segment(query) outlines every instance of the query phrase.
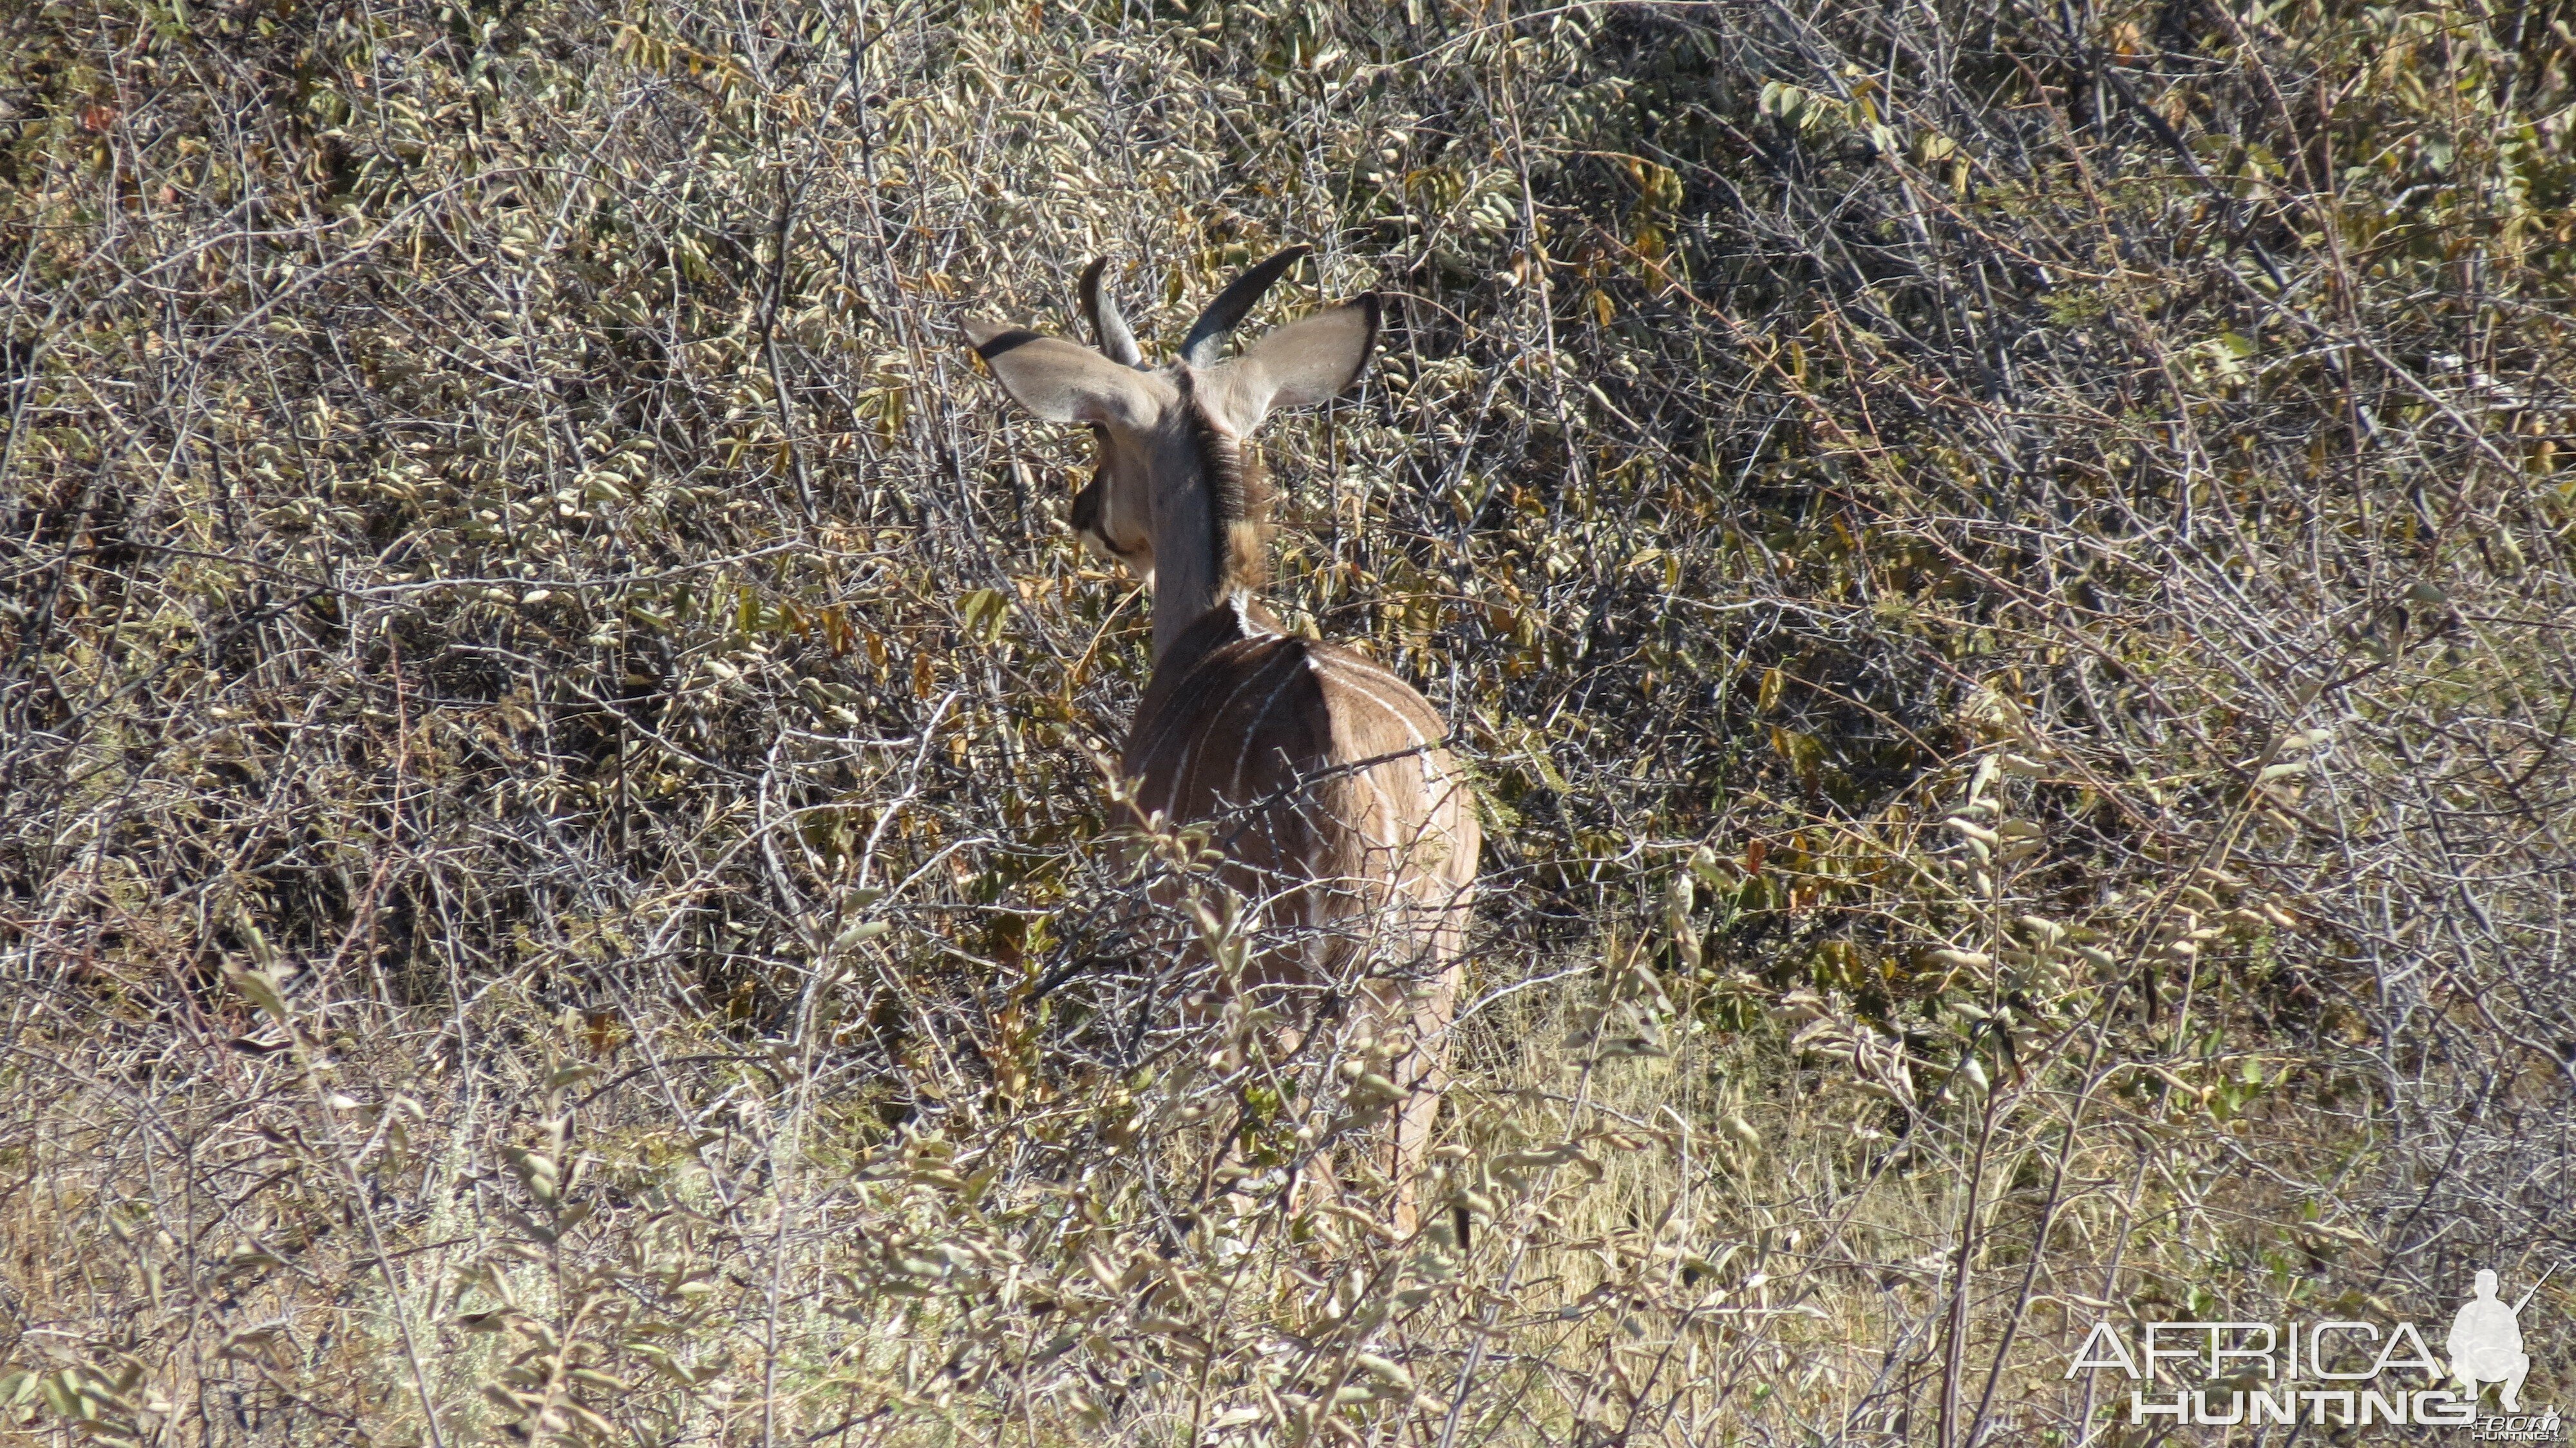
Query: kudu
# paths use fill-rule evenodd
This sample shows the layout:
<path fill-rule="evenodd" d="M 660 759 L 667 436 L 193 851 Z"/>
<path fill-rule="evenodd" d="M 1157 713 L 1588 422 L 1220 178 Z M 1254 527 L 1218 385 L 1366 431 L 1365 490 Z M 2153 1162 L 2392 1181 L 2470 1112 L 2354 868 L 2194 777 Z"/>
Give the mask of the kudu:
<path fill-rule="evenodd" d="M 1092 263 L 1080 293 L 1101 350 L 984 320 L 966 323 L 967 338 L 1010 396 L 1043 420 L 1088 425 L 1096 441 L 1098 475 L 1074 500 L 1072 523 L 1088 545 L 1122 562 L 1151 587 L 1154 667 L 1121 759 L 1138 812 L 1205 828 L 1224 859 L 1218 877 L 1242 902 L 1257 943 L 1241 974 L 1244 988 L 1307 995 L 1298 1033 L 1336 1012 L 1378 1040 L 1396 1096 L 1390 1158 L 1399 1233 L 1412 1231 L 1414 1185 L 1446 1078 L 1447 1041 L 1480 839 L 1470 788 L 1446 750 L 1443 719 L 1406 681 L 1354 651 L 1290 634 L 1252 596 L 1263 577 L 1268 498 L 1247 444 L 1268 412 L 1325 403 L 1355 383 L 1375 344 L 1382 312 L 1370 294 L 1271 331 L 1226 361 L 1222 343 L 1270 285 L 1307 252 L 1300 246 L 1271 257 L 1233 282 L 1204 310 L 1171 363 L 1151 368 Z"/>

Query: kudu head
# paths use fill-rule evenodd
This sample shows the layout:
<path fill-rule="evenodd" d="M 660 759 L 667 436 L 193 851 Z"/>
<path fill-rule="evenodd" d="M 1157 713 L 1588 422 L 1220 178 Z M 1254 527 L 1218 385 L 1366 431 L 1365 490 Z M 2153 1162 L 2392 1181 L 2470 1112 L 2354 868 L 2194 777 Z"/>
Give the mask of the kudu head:
<path fill-rule="evenodd" d="M 1245 451 L 1248 438 L 1270 411 L 1326 402 L 1354 383 L 1374 344 L 1382 311 L 1369 294 L 1265 334 L 1231 359 L 1219 360 L 1224 340 L 1273 283 L 1310 250 L 1302 245 L 1282 251 L 1244 273 L 1207 305 L 1170 363 L 1151 367 L 1103 283 L 1105 263 L 1095 260 L 1081 278 L 1081 300 L 1100 350 L 978 317 L 965 322 L 966 336 L 1012 398 L 1043 420 L 1087 424 L 1095 437 L 1098 471 L 1074 501 L 1072 523 L 1087 545 L 1122 562 L 1154 587 L 1156 656 L 1206 611 L 1259 581 L 1266 502 Z"/>

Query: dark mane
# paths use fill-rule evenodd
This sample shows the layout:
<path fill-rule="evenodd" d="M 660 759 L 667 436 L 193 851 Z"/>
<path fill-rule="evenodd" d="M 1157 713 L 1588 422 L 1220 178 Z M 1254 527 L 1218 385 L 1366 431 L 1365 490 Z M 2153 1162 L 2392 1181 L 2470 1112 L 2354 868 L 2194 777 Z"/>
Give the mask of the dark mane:
<path fill-rule="evenodd" d="M 1218 427 L 1195 397 L 1185 370 L 1180 373 L 1188 424 L 1208 491 L 1212 550 L 1218 559 L 1218 573 L 1225 589 L 1258 587 L 1267 582 L 1267 543 L 1274 496 L 1257 454 L 1249 455 L 1237 439 Z"/>

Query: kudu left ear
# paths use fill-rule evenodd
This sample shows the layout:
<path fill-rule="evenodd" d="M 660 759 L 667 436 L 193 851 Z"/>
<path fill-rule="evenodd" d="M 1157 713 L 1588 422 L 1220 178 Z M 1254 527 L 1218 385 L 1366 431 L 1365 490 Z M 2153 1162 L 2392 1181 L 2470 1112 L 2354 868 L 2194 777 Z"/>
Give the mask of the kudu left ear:
<path fill-rule="evenodd" d="M 1178 395 L 1170 382 L 1117 363 L 1088 348 L 986 318 L 969 318 L 962 324 L 966 339 L 1013 399 L 1043 420 L 1104 425 L 1139 432 L 1150 430 Z"/>
<path fill-rule="evenodd" d="M 1356 382 L 1373 350 L 1381 324 L 1382 306 L 1375 294 L 1366 294 L 1324 312 L 1271 330 L 1234 359 L 1212 370 L 1205 389 L 1218 420 L 1238 436 L 1247 435 L 1274 409 L 1311 406 L 1333 399 Z"/>

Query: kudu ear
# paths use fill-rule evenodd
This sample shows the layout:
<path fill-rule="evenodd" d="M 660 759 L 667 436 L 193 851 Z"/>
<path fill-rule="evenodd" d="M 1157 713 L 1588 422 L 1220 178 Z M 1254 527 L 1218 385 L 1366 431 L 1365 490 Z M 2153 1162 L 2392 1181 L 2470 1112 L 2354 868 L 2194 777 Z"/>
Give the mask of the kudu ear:
<path fill-rule="evenodd" d="M 966 337 L 1012 398 L 1036 416 L 1048 421 L 1104 424 L 1139 432 L 1152 429 L 1176 394 L 1168 382 L 1123 366 L 1080 345 L 989 319 L 977 318 L 964 322 Z"/>
<path fill-rule="evenodd" d="M 1272 410 L 1316 405 L 1336 397 L 1356 381 L 1374 348 L 1382 317 L 1381 303 L 1374 294 L 1365 294 L 1332 309 L 1269 331 L 1232 361 L 1217 369 L 1209 390 L 1219 400 L 1220 418 L 1236 435 L 1248 434 Z"/>

